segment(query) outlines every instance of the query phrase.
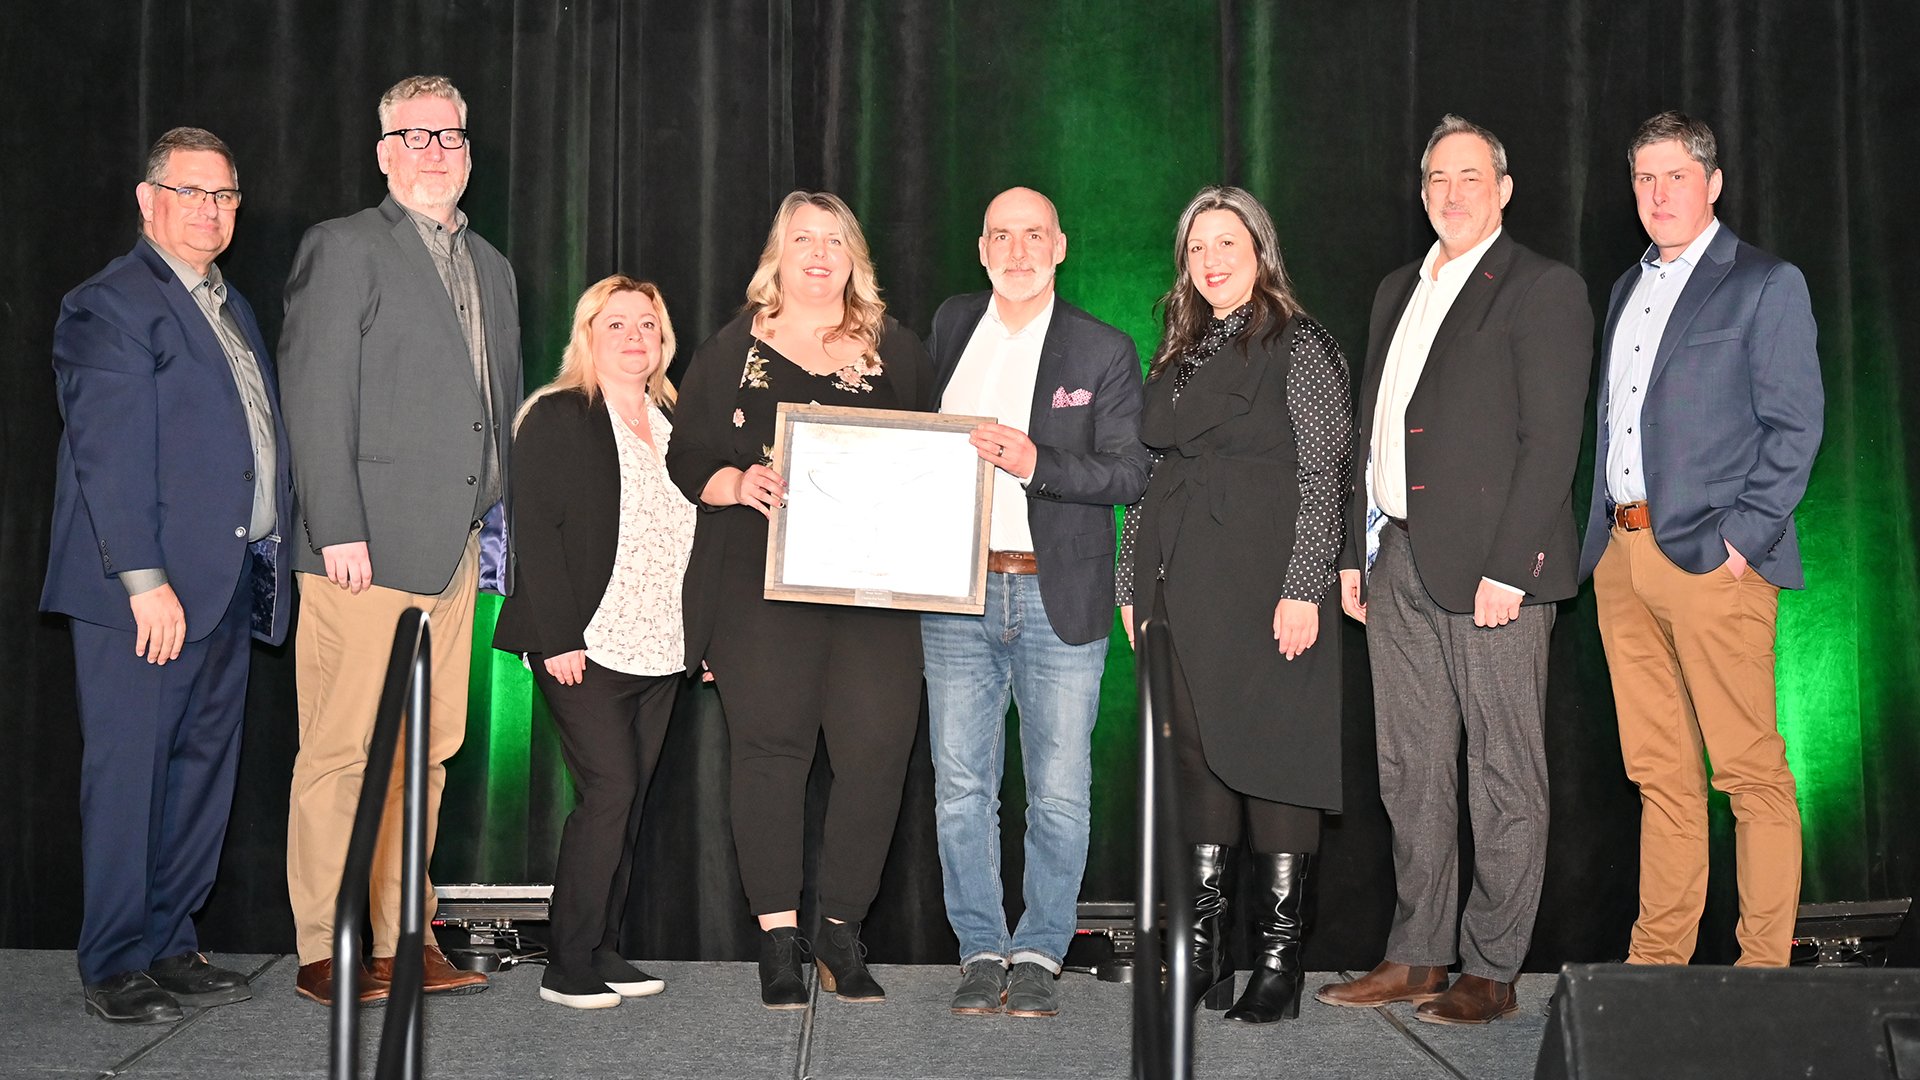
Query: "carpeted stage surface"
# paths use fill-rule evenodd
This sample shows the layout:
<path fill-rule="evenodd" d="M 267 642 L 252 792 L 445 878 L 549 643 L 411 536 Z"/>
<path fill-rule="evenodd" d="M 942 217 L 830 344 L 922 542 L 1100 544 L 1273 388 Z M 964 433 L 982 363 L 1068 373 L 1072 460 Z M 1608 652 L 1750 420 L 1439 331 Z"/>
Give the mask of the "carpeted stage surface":
<path fill-rule="evenodd" d="M 958 973 L 946 967 L 874 967 L 890 998 L 882 1005 L 854 1005 L 821 993 L 809 1010 L 775 1013 L 759 1007 L 754 966 L 748 964 L 646 963 L 647 970 L 669 981 L 666 993 L 606 1010 L 578 1013 L 537 1000 L 541 969 L 528 965 L 495 976 L 494 988 L 480 995 L 427 1002 L 426 1076 L 478 1080 L 566 1077 L 758 1080 L 929 1080 L 1126 1078 L 1129 1073 L 1130 988 L 1071 973 L 1062 982 L 1063 1012 L 1051 1020 L 952 1016 L 945 1007 Z M 290 956 L 217 956 L 217 963 L 254 974 L 254 1000 L 195 1013 L 173 1027 L 121 1027 L 86 1016 L 71 953 L 44 951 L 0 951 L 0 1078 L 130 1077 L 139 1080 L 256 1080 L 327 1075 L 327 1012 L 293 994 L 296 961 Z M 1304 1002 L 1300 1020 L 1264 1027 L 1230 1024 L 1204 1011 L 1197 1026 L 1195 1076 L 1212 1080 L 1418 1080 L 1524 1080 L 1532 1076 L 1553 976 L 1522 976 L 1519 1015 L 1483 1028 L 1442 1027 L 1413 1021 L 1411 1005 L 1359 1011 Z M 384 1011 L 363 1012 L 363 1075 L 371 1075 L 371 1051 Z"/>

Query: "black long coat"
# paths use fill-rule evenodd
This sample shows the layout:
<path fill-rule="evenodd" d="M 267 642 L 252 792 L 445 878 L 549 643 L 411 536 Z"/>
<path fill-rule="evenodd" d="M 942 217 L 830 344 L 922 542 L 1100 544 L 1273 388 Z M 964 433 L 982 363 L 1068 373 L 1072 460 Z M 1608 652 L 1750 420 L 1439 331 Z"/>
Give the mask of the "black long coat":
<path fill-rule="evenodd" d="M 1208 764 L 1234 790 L 1260 798 L 1338 811 L 1342 804 L 1340 737 L 1341 662 L 1337 586 L 1330 583 L 1319 600 L 1320 630 L 1316 644 L 1290 662 L 1279 653 L 1271 627 L 1284 584 L 1301 500 L 1295 431 L 1289 415 L 1287 386 L 1293 342 L 1308 321 L 1302 315 L 1269 343 L 1263 326 L 1245 330 L 1198 370 L 1174 404 L 1172 371 L 1147 384 L 1142 441 L 1163 453 L 1138 508 L 1134 595 L 1137 619 L 1151 613 L 1164 576 L 1168 627 L 1187 679 Z"/>

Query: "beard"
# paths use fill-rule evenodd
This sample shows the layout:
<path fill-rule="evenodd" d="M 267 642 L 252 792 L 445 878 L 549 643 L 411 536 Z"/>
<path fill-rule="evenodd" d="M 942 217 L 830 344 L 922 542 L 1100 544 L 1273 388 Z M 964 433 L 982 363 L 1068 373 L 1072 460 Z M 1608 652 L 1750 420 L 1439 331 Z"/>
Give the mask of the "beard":
<path fill-rule="evenodd" d="M 396 200 L 407 206 L 420 210 L 450 209 L 458 204 L 463 195 L 471 167 L 455 181 L 451 176 L 429 176 L 416 173 L 410 183 L 403 183 L 397 178 L 389 176 L 389 187 Z"/>
<path fill-rule="evenodd" d="M 989 276 L 994 292 L 1012 302 L 1019 303 L 1031 300 L 1043 294 L 1053 282 L 1056 268 L 1051 265 L 1035 265 L 1031 278 L 1024 282 L 1009 279 L 1004 270 L 999 271 L 989 270 Z"/>

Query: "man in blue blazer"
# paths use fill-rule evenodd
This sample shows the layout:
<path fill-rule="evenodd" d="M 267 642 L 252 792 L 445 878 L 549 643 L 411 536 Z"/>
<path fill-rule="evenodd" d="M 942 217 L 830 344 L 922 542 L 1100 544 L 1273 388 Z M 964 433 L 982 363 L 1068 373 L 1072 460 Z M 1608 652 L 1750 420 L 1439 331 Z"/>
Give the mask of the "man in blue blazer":
<path fill-rule="evenodd" d="M 277 549 L 293 507 L 291 476 L 272 363 L 251 308 L 213 262 L 230 241 L 241 196 L 231 153 L 221 140 L 200 128 L 175 128 L 155 143 L 136 194 L 144 226 L 135 248 L 65 296 L 54 336 L 53 363 L 65 428 L 59 447 L 49 566 L 40 607 L 71 616 L 83 750 L 80 790 L 84 903 L 78 958 L 88 1011 L 112 1021 L 150 1023 L 180 1020 L 183 1006 L 208 1007 L 250 998 L 245 976 L 212 966 L 199 951 L 193 918 L 214 883 L 232 800 L 248 678 L 250 635 L 276 645 L 285 635 L 290 605 L 288 570 Z"/>
<path fill-rule="evenodd" d="M 994 198 L 986 212 L 978 249 L 993 290 L 953 297 L 938 309 L 929 343 L 941 412 L 995 417 L 970 435 L 978 454 L 996 466 L 985 616 L 924 614 L 922 624 L 936 790 L 936 818 L 948 915 L 960 946 L 963 978 L 951 1004 L 955 1013 L 1031 1016 L 1056 1015 L 1055 981 L 1074 931 L 1090 831 L 1091 738 L 1115 605 L 1115 505 L 1134 502 L 1147 485 L 1147 454 L 1138 436 L 1143 379 L 1132 339 L 1054 296 L 1054 273 L 1068 246 L 1053 204 L 1037 191 L 1015 187 Z M 1018 706 L 1028 805 L 1025 841 L 1024 914 L 1009 937 L 1001 881 L 998 813 L 1009 695 Z"/>
<path fill-rule="evenodd" d="M 1580 572 L 1594 576 L 1599 626 L 1611 671 L 1625 767 L 1642 794 L 1640 905 L 1627 962 L 1685 965 L 1693 954 L 1708 876 L 1708 776 L 1702 749 L 1712 761 L 1711 784 L 1728 794 L 1735 819 L 1741 965 L 1786 966 L 1797 908 L 1802 843 L 1793 781 L 1775 719 L 1774 648 L 1778 592 L 1805 586 L 1792 514 L 1805 491 L 1822 432 L 1823 398 L 1810 298 L 1799 269 L 1740 240 L 1715 218 L 1713 206 L 1723 186 L 1714 137 L 1707 124 L 1667 111 L 1644 122 L 1629 146 L 1631 177 L 1639 214 L 1653 243 L 1613 288 L 1605 330 L 1594 483 Z"/>

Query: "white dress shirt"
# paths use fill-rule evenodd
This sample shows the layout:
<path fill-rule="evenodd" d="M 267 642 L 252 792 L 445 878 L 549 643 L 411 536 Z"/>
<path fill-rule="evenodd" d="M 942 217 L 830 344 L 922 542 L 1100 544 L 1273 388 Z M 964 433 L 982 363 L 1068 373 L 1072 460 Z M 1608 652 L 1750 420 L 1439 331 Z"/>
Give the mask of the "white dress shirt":
<path fill-rule="evenodd" d="M 1608 428 L 1608 452 L 1605 464 L 1608 494 L 1615 504 L 1643 501 L 1646 497 L 1641 434 L 1641 415 L 1651 373 L 1670 315 L 1696 266 L 1721 227 L 1716 217 L 1674 261 L 1661 261 L 1657 246 L 1650 245 L 1641 261 L 1641 275 L 1625 305 L 1614 330 L 1608 364 L 1606 421 Z"/>
<path fill-rule="evenodd" d="M 998 314 L 998 298 L 990 298 L 985 313 L 970 338 L 942 397 L 941 413 L 994 417 L 998 423 L 1024 431 L 1030 426 L 1039 359 L 1054 310 L 1054 299 L 1050 297 L 1045 308 L 1017 332 L 1011 332 Z M 1028 519 L 1025 482 L 998 467 L 994 473 L 993 508 L 989 542 L 991 550 L 1031 552 L 1034 548 Z"/>
<path fill-rule="evenodd" d="M 1417 281 L 1388 349 L 1376 406 L 1370 460 L 1372 492 L 1377 505 L 1387 516 L 1404 520 L 1408 515 L 1405 451 L 1405 412 L 1420 378 L 1437 332 L 1475 266 L 1502 232 L 1498 230 L 1464 254 L 1445 263 L 1435 274 L 1434 266 L 1443 251 L 1437 240 L 1423 261 Z"/>
<path fill-rule="evenodd" d="M 1370 490 L 1376 505 L 1387 517 L 1404 520 L 1408 515 L 1408 491 L 1406 471 L 1406 408 L 1416 390 L 1437 333 L 1472 272 L 1503 230 L 1497 229 L 1475 247 L 1435 269 L 1443 250 L 1439 240 L 1430 248 L 1388 350 L 1377 400 L 1369 462 Z M 1513 593 L 1525 593 L 1521 589 L 1499 582 L 1492 582 Z"/>

